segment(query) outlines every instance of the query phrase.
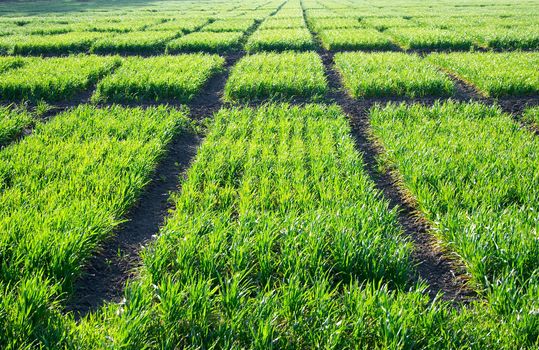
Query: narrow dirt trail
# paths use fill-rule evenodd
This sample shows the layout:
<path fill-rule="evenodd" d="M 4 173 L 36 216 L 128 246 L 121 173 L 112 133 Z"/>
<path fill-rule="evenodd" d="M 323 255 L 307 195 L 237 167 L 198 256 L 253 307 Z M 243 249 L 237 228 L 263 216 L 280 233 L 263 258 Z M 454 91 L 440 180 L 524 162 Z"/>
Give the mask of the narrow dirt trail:
<path fill-rule="evenodd" d="M 443 251 L 433 235 L 428 231 L 432 229 L 427 221 L 421 218 L 418 212 L 406 197 L 397 179 L 392 174 L 379 171 L 377 167 L 377 158 L 383 151 L 379 145 L 373 140 L 369 118 L 369 111 L 372 106 L 378 103 L 384 104 L 388 102 L 419 103 L 431 105 L 437 100 L 430 98 L 415 99 L 401 98 L 355 99 L 349 96 L 342 84 L 340 77 L 334 66 L 334 53 L 323 49 L 314 32 L 309 28 L 313 36 L 318 42 L 319 48 L 318 52 L 323 62 L 329 86 L 329 92 L 326 97 L 326 103 L 335 103 L 341 107 L 350 120 L 357 148 L 362 153 L 366 171 L 374 182 L 376 187 L 389 202 L 391 208 L 398 208 L 398 220 L 405 234 L 414 245 L 412 258 L 416 266 L 417 276 L 410 276 L 414 280 L 421 280 L 428 283 L 428 293 L 433 298 L 440 294 L 442 299 L 450 302 L 456 306 L 468 302 L 477 298 L 476 294 L 466 286 L 466 270 Z M 463 87 L 457 86 L 457 100 L 469 100 L 470 96 Z M 308 21 L 304 10 L 305 21 Z"/>

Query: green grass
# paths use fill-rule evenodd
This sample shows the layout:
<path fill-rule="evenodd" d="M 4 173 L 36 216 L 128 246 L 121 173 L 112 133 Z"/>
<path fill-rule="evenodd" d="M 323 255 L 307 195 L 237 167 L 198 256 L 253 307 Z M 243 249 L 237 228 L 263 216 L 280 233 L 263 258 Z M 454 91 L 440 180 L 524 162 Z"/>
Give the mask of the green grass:
<path fill-rule="evenodd" d="M 88 52 L 92 43 L 98 39 L 106 36 L 108 34 L 87 32 L 70 32 L 65 34 L 43 35 L 17 35 L 0 37 L 0 53 L 14 55 L 40 55 L 44 54 L 65 55 L 76 53 L 83 53 Z"/>
<path fill-rule="evenodd" d="M 149 54 L 164 53 L 166 47 L 166 43 L 178 37 L 181 33 L 174 31 L 142 31 L 138 32 L 132 32 L 120 34 L 101 39 L 92 44 L 90 51 L 91 53 L 102 54 L 115 54 L 119 53 L 124 54 Z"/>
<path fill-rule="evenodd" d="M 308 21 L 309 25 L 313 28 L 314 31 L 319 32 L 323 30 L 330 29 L 343 29 L 358 28 L 362 26 L 360 23 L 358 18 L 313 18 Z"/>
<path fill-rule="evenodd" d="M 120 59 L 116 57 L 82 56 L 63 58 L 33 58 L 27 59 L 22 67 L 11 69 L 0 75 L 0 100 L 9 101 L 37 101 L 41 100 L 50 101 L 65 101 L 88 89 L 102 77 L 119 65 Z"/>
<path fill-rule="evenodd" d="M 361 25 L 367 27 L 382 31 L 392 28 L 413 27 L 419 26 L 418 24 L 410 19 L 406 19 L 401 17 L 379 17 L 381 18 L 373 17 L 369 17 L 360 21 Z"/>
<path fill-rule="evenodd" d="M 281 18 L 269 17 L 261 24 L 259 28 L 260 30 L 275 29 L 299 29 L 305 27 L 305 23 L 303 17 L 287 18 Z"/>
<path fill-rule="evenodd" d="M 355 98 L 366 97 L 395 96 L 402 97 L 449 96 L 453 94 L 454 88 L 452 81 L 442 73 L 416 55 L 410 55 L 403 53 L 359 53 L 337 53 L 334 58 L 336 66 L 349 93 Z"/>
<path fill-rule="evenodd" d="M 31 114 L 24 110 L 21 110 L 17 108 L 13 108 L 10 106 L 2 106 L 0 109 L 0 147 L 5 145 L 21 134 L 25 129 L 29 127 L 34 123 L 34 119 Z"/>
<path fill-rule="evenodd" d="M 534 124 L 536 126 L 534 127 L 539 127 L 539 107 L 535 106 L 537 107 L 530 107 L 525 110 L 522 116 L 522 120 L 523 120 L 528 123 Z"/>
<path fill-rule="evenodd" d="M 473 37 L 461 31 L 456 31 L 434 28 L 419 28 L 392 28 L 385 31 L 387 33 L 403 48 L 407 50 L 470 50 L 474 45 Z"/>
<path fill-rule="evenodd" d="M 315 45 L 311 35 L 307 28 L 300 28 L 298 29 L 281 29 L 259 30 L 250 36 L 245 46 L 246 50 L 250 52 L 271 51 L 280 51 L 293 50 L 302 51 L 314 49 Z"/>
<path fill-rule="evenodd" d="M 217 55 L 195 54 L 174 56 L 160 56 L 148 58 L 133 57 L 124 60 L 121 67 L 113 74 L 103 79 L 98 85 L 93 100 L 97 101 L 112 102 L 173 101 L 184 103 L 192 99 L 200 90 L 212 75 L 222 69 L 225 60 Z"/>
<path fill-rule="evenodd" d="M 0 74 L 11 69 L 16 68 L 22 67 L 26 61 L 22 58 L 18 57 L 0 57 Z"/>
<path fill-rule="evenodd" d="M 395 45 L 393 44 L 388 36 L 373 29 L 332 29 L 319 32 L 319 36 L 323 47 L 327 50 L 388 50 L 393 49 Z"/>
<path fill-rule="evenodd" d="M 251 19 L 225 19 L 221 20 L 218 20 L 205 26 L 201 29 L 202 31 L 217 32 L 245 32 L 254 25 L 255 21 Z"/>
<path fill-rule="evenodd" d="M 539 25 L 536 23 L 526 26 L 515 26 L 508 28 L 493 27 L 487 26 L 476 28 L 471 28 L 469 31 L 471 35 L 475 35 L 478 39 L 477 40 L 481 45 L 496 50 L 539 50 Z"/>
<path fill-rule="evenodd" d="M 213 53 L 225 52 L 231 50 L 238 49 L 240 45 L 240 41 L 244 35 L 243 32 L 195 32 L 176 39 L 168 43 L 167 48 L 167 53 L 195 52 L 199 51 Z"/>
<path fill-rule="evenodd" d="M 406 188 L 417 201 L 418 208 L 435 225 L 437 233 L 448 247 L 462 258 L 474 282 L 485 289 L 503 280 L 509 285 L 513 279 L 521 285 L 526 283 L 527 279 L 539 272 L 537 261 L 539 246 L 536 233 L 537 223 L 536 209 L 539 204 L 539 141 L 532 133 L 520 128 L 509 115 L 501 113 L 498 108 L 475 104 L 446 103 L 429 108 L 416 105 L 411 107 L 401 106 L 391 106 L 385 109 L 375 108 L 371 113 L 371 122 L 374 134 L 387 151 L 382 159 L 383 164 L 397 168 Z"/>
<path fill-rule="evenodd" d="M 240 60 L 233 68 L 225 86 L 224 97 L 226 101 L 254 101 L 264 99 L 282 99 L 287 100 L 300 97 L 315 99 L 322 97 L 326 92 L 328 88 L 323 65 L 319 56 L 313 52 L 302 53 L 286 52 L 284 53 L 263 53 L 247 56 Z"/>
<path fill-rule="evenodd" d="M 120 20 L 114 21 L 109 18 L 105 18 L 105 19 L 93 22 L 83 22 L 79 24 L 79 28 L 84 31 L 99 32 L 124 33 L 134 31 L 139 31 L 144 30 L 163 21 L 159 20 L 143 18 L 135 18 L 124 20 Z"/>
<path fill-rule="evenodd" d="M 539 93 L 539 71 L 537 68 L 539 64 L 539 53 L 511 53 L 463 53 L 441 54 L 432 54 L 427 57 L 427 60 L 456 75 L 465 81 L 474 85 L 485 95 L 494 97 L 531 95 Z"/>

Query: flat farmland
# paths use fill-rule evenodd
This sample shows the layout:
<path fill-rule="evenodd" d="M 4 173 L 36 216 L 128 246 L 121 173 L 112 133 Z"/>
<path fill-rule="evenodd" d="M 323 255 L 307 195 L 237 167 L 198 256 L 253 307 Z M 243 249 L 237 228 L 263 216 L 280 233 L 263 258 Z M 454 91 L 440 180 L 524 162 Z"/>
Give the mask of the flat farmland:
<path fill-rule="evenodd" d="M 539 1 L 474 0 L 449 2 L 402 0 L 225 0 L 9 1 L 0 2 L 0 349 L 539 349 L 539 26 Z"/>

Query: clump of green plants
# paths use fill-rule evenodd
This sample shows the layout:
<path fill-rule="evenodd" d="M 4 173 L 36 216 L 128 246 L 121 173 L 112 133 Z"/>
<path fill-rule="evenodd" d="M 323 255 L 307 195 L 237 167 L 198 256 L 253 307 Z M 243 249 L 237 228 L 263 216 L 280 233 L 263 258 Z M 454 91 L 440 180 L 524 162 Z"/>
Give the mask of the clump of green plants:
<path fill-rule="evenodd" d="M 144 30 L 153 25 L 164 22 L 158 19 L 138 18 L 129 18 L 125 20 L 119 20 L 115 21 L 108 18 L 103 19 L 99 19 L 95 21 L 83 22 L 79 24 L 79 28 L 85 31 L 97 32 L 101 32 L 124 33 L 134 31 L 140 31 Z"/>
<path fill-rule="evenodd" d="M 476 86 L 484 95 L 493 97 L 514 96 L 522 96 L 539 93 L 539 70 L 537 70 L 539 63 L 539 53 L 517 52 L 511 52 L 509 53 L 462 53 L 440 54 L 432 54 L 427 57 L 427 60 L 456 75 L 463 80 Z"/>
<path fill-rule="evenodd" d="M 201 31 L 218 32 L 244 32 L 250 29 L 255 23 L 255 21 L 251 19 L 221 19 L 223 20 L 218 20 L 211 23 L 203 27 Z"/>
<path fill-rule="evenodd" d="M 105 75 L 120 64 L 120 59 L 116 57 L 103 57 L 91 55 L 82 55 L 63 58 L 28 58 L 22 67 L 10 69 L 2 74 L 0 80 L 0 99 L 6 101 L 64 101 L 89 88 Z"/>
<path fill-rule="evenodd" d="M 92 44 L 90 52 L 98 54 L 115 54 L 119 53 L 126 54 L 135 54 L 162 53 L 165 51 L 166 43 L 180 36 L 180 32 L 172 31 L 137 31 L 110 36 L 99 40 Z"/>
<path fill-rule="evenodd" d="M 326 92 L 328 88 L 323 65 L 319 56 L 313 52 L 299 53 L 291 52 L 283 53 L 261 53 L 248 56 L 239 61 L 233 68 L 225 87 L 224 98 L 228 101 L 254 101 L 264 99 L 282 99 L 287 100 L 297 98 L 307 98 L 316 99 L 322 97 Z"/>
<path fill-rule="evenodd" d="M 465 33 L 466 32 L 434 28 L 424 28 L 420 27 L 404 28 L 390 28 L 384 32 L 387 33 L 403 48 L 407 50 L 469 50 L 474 47 L 474 41 L 472 36 Z"/>
<path fill-rule="evenodd" d="M 11 69 L 21 67 L 25 64 L 26 60 L 24 58 L 18 57 L 0 57 L 0 74 Z"/>
<path fill-rule="evenodd" d="M 240 40 L 244 37 L 244 32 L 195 32 L 171 41 L 167 45 L 166 51 L 170 54 L 174 53 L 191 52 L 204 52 L 215 53 L 224 52 L 240 48 Z"/>
<path fill-rule="evenodd" d="M 332 29 L 319 32 L 319 36 L 323 47 L 327 50 L 392 50 L 395 46 L 388 36 L 373 29 Z"/>
<path fill-rule="evenodd" d="M 34 119 L 32 115 L 27 111 L 23 109 L 12 106 L 4 106 L 0 108 L 0 147 L 5 145 L 21 134 L 25 129 L 30 127 L 34 123 Z"/>
<path fill-rule="evenodd" d="M 16 35 L 0 37 L 0 53 L 14 55 L 38 55 L 45 54 L 66 55 L 76 53 L 84 53 L 88 52 L 93 42 L 107 34 L 87 32 L 68 32 L 70 33 L 47 35 Z"/>
<path fill-rule="evenodd" d="M 380 31 L 383 31 L 390 28 L 415 27 L 419 25 L 410 19 L 401 17 L 396 17 L 392 16 L 390 17 L 372 17 L 366 18 L 361 20 L 361 25 L 369 28 L 373 28 Z"/>
<path fill-rule="evenodd" d="M 168 101 L 187 102 L 199 91 L 212 75 L 222 69 L 225 60 L 218 55 L 196 54 L 173 56 L 159 56 L 147 58 L 133 57 L 127 58 L 123 61 L 122 66 L 111 75 L 103 79 L 97 86 L 96 92 L 92 99 L 95 101 L 112 102 L 153 101 Z"/>
<path fill-rule="evenodd" d="M 281 29 L 259 30 L 250 36 L 245 46 L 246 50 L 250 52 L 269 51 L 279 51 L 294 50 L 301 51 L 314 49 L 315 45 L 311 34 L 307 28 L 300 28 L 298 29 Z"/>
<path fill-rule="evenodd" d="M 263 30 L 272 29 L 299 29 L 305 27 L 305 22 L 303 18 L 304 17 L 282 18 L 269 17 L 260 25 L 259 29 Z"/>
<path fill-rule="evenodd" d="M 525 26 L 512 26 L 508 28 L 501 28 L 498 26 L 491 26 L 475 27 L 467 29 L 470 34 L 476 36 L 479 43 L 486 47 L 496 50 L 535 50 L 539 49 L 539 27 L 536 23 Z M 460 30 L 467 30 L 464 28 L 460 28 Z"/>
<path fill-rule="evenodd" d="M 436 96 L 449 96 L 453 94 L 454 88 L 452 81 L 444 74 L 427 62 L 423 61 L 419 56 L 393 52 L 379 53 L 356 53 L 337 53 L 334 58 L 336 67 L 341 75 L 344 85 L 352 96 L 357 98 L 362 97 L 397 96 L 415 97 Z"/>
<path fill-rule="evenodd" d="M 313 18 L 308 21 L 309 24 L 312 29 L 317 32 L 328 29 L 343 29 L 356 28 L 363 27 L 360 23 L 358 18 L 345 18 L 331 17 L 325 18 Z"/>

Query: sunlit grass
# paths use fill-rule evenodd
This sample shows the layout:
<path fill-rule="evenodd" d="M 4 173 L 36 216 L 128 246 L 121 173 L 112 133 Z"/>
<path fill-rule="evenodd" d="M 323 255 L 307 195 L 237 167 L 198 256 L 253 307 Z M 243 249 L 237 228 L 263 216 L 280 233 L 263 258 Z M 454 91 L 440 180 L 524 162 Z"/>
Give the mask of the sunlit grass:
<path fill-rule="evenodd" d="M 135 57 L 124 59 L 120 68 L 113 74 L 103 79 L 98 85 L 93 100 L 107 102 L 154 101 L 174 101 L 183 103 L 188 101 L 196 95 L 212 75 L 219 71 L 224 63 L 224 59 L 216 55 L 198 54 L 188 54 L 190 55 L 166 56 L 160 56 L 148 58 Z"/>
<path fill-rule="evenodd" d="M 453 83 L 448 77 L 418 56 L 401 53 L 361 53 L 337 53 L 334 58 L 336 66 L 341 75 L 344 84 L 352 96 L 357 98 L 364 97 L 399 96 L 414 97 L 437 96 L 450 96 L 454 91 Z"/>
<path fill-rule="evenodd" d="M 286 52 L 284 53 L 262 53 L 248 56 L 239 61 L 233 68 L 224 90 L 224 98 L 228 101 L 254 101 L 262 99 L 292 99 L 297 97 L 314 99 L 322 97 L 328 89 L 322 61 L 316 53 L 310 52 L 304 53 Z"/>

